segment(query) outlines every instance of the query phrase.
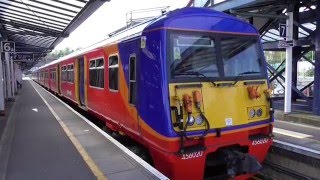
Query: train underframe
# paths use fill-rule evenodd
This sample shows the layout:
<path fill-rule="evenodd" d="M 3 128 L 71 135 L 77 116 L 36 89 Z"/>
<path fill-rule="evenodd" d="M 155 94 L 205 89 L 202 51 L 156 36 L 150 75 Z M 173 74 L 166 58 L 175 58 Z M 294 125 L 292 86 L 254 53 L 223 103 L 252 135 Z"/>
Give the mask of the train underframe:
<path fill-rule="evenodd" d="M 182 154 L 178 152 L 165 152 L 155 149 L 150 149 L 151 154 L 156 168 L 172 179 L 177 180 L 193 179 L 196 180 L 225 179 L 236 179 L 238 180 L 247 179 L 251 177 L 261 169 L 261 163 L 267 154 L 268 150 L 272 143 L 272 138 L 266 134 L 262 134 L 250 135 L 250 131 L 243 131 L 230 134 L 225 134 L 220 137 L 210 136 L 203 139 L 201 143 L 204 148 L 189 148 L 193 149 Z M 270 127 L 260 128 L 261 129 L 266 130 Z"/>

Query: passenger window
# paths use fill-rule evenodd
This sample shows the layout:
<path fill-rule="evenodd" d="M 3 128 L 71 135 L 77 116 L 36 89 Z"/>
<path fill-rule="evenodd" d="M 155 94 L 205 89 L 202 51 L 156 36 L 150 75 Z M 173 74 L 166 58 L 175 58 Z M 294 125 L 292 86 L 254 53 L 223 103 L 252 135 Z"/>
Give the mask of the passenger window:
<path fill-rule="evenodd" d="M 51 78 L 52 80 L 56 80 L 56 69 L 54 67 L 52 70 L 51 68 L 51 72 L 50 75 L 51 73 Z"/>
<path fill-rule="evenodd" d="M 67 73 L 66 77 L 67 76 L 66 80 L 69 82 L 70 82 L 70 65 L 67 65 L 67 70 L 66 75 Z"/>
<path fill-rule="evenodd" d="M 74 66 L 72 63 L 70 66 L 69 64 L 68 77 L 68 81 L 72 83 L 74 82 Z"/>
<path fill-rule="evenodd" d="M 99 59 L 92 60 L 90 61 L 89 74 L 89 82 L 90 86 L 95 87 L 104 88 L 104 60 L 103 58 L 99 58 Z"/>
<path fill-rule="evenodd" d="M 130 82 L 129 87 L 129 103 L 133 105 L 137 104 L 136 103 L 136 58 L 135 56 L 131 56 L 129 59 L 129 64 L 130 68 L 129 77 Z"/>
<path fill-rule="evenodd" d="M 62 81 L 67 81 L 67 67 L 66 66 L 62 66 L 62 70 L 61 68 L 62 74 Z"/>
<path fill-rule="evenodd" d="M 110 90 L 116 90 L 116 91 L 120 88 L 118 87 L 119 81 L 118 69 L 119 67 L 118 56 L 116 55 L 114 55 L 109 57 L 109 87 Z"/>

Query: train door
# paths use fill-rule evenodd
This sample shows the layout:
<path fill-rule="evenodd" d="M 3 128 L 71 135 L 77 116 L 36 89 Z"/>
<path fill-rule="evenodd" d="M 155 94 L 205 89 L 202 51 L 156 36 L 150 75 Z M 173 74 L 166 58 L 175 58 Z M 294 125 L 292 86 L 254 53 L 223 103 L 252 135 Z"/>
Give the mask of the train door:
<path fill-rule="evenodd" d="M 137 58 L 136 54 L 131 54 L 129 58 L 129 76 L 128 97 L 129 95 L 128 99 L 130 106 L 129 105 L 129 109 L 131 116 L 132 120 L 132 126 L 134 126 L 133 128 L 137 130 L 140 134 L 140 126 L 138 118 L 136 98 L 137 96 L 137 85 L 136 81 L 137 63 Z"/>
<path fill-rule="evenodd" d="M 80 105 L 83 106 L 87 105 L 85 103 L 85 65 L 84 58 L 82 57 L 80 58 L 78 58 L 78 77 L 79 81 L 78 85 Z"/>

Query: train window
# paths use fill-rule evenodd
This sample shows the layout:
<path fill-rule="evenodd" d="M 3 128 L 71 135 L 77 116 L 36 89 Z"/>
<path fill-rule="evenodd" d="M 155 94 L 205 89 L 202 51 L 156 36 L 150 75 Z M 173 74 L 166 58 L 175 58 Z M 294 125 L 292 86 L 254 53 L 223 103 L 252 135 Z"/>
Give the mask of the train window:
<path fill-rule="evenodd" d="M 171 66 L 170 64 L 171 77 L 175 79 L 180 78 L 198 78 L 199 74 L 206 77 L 219 77 L 218 64 L 215 45 L 215 39 L 209 35 L 195 34 L 173 33 L 170 37 L 170 41 L 172 44 L 172 50 L 170 54 Z"/>
<path fill-rule="evenodd" d="M 56 70 L 54 67 L 52 70 L 51 68 L 50 78 L 53 80 L 57 79 L 56 78 Z"/>
<path fill-rule="evenodd" d="M 119 67 L 118 56 L 116 55 L 114 55 L 109 57 L 109 89 L 112 90 L 116 90 L 116 92 L 119 88 L 118 86 L 119 80 L 118 69 Z"/>
<path fill-rule="evenodd" d="M 104 88 L 104 59 L 102 58 L 98 58 L 100 59 L 95 59 L 90 61 L 89 74 L 89 82 L 90 86 L 95 87 Z"/>
<path fill-rule="evenodd" d="M 130 81 L 129 88 L 129 103 L 133 105 L 137 104 L 136 103 L 136 58 L 135 56 L 131 56 L 129 59 L 129 67 L 130 65 L 129 70 L 130 68 L 129 77 L 130 75 L 129 80 Z"/>
<path fill-rule="evenodd" d="M 62 81 L 67 81 L 67 66 L 62 66 L 61 70 L 62 72 Z"/>
<path fill-rule="evenodd" d="M 70 69 L 70 65 L 67 65 L 66 74 L 66 81 L 69 82 L 70 82 L 69 75 Z"/>
<path fill-rule="evenodd" d="M 95 63 L 96 61 L 95 60 L 91 60 L 90 63 L 90 68 L 94 68 L 95 67 Z"/>
<path fill-rule="evenodd" d="M 97 87 L 104 88 L 104 59 L 100 58 L 101 59 L 97 59 L 96 61 L 97 81 Z"/>
<path fill-rule="evenodd" d="M 222 55 L 224 67 L 224 73 L 226 77 L 230 77 L 237 76 L 240 74 L 243 76 L 248 76 L 253 75 L 255 76 L 261 74 L 260 52 L 257 40 L 258 39 L 252 38 L 227 37 L 226 37 L 221 39 L 221 45 Z"/>
<path fill-rule="evenodd" d="M 90 86 L 94 86 L 95 88 L 96 84 L 96 76 L 95 65 L 96 61 L 95 60 L 91 60 L 89 64 L 90 64 L 89 69 L 89 82 Z"/>
<path fill-rule="evenodd" d="M 70 65 L 68 65 L 68 71 L 67 72 L 68 76 L 67 74 L 68 79 L 68 83 L 69 82 L 73 83 L 74 81 L 74 65 L 72 64 Z"/>
<path fill-rule="evenodd" d="M 45 78 L 48 78 L 48 70 L 45 70 Z"/>

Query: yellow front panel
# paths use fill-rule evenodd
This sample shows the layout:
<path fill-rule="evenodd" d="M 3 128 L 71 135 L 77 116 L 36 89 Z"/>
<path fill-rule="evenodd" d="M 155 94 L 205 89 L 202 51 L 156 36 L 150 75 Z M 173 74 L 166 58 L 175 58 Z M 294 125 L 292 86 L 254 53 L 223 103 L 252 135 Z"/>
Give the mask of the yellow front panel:
<path fill-rule="evenodd" d="M 232 121 L 232 125 L 236 125 L 245 124 L 248 122 L 246 107 L 244 99 L 244 93 L 245 95 L 244 88 L 240 85 L 243 83 L 239 83 L 236 86 L 220 87 L 217 88 L 207 83 L 203 86 L 203 97 L 205 97 L 204 103 L 205 109 L 205 114 L 207 118 L 210 122 L 211 127 L 218 128 L 222 128 L 227 126 L 226 124 L 230 117 Z"/>
<path fill-rule="evenodd" d="M 198 91 L 202 93 L 202 97 L 201 109 L 204 114 L 208 120 L 210 124 L 210 128 L 223 128 L 229 126 L 233 126 L 245 124 L 255 121 L 264 120 L 269 118 L 269 102 L 264 92 L 264 91 L 268 89 L 267 83 L 265 80 L 263 84 L 257 84 L 245 85 L 243 81 L 239 81 L 236 85 L 232 85 L 220 87 L 216 87 L 212 85 L 213 84 L 208 82 L 198 83 L 175 83 L 169 84 L 170 96 L 170 106 L 175 106 L 179 108 L 179 102 L 182 103 L 182 98 L 184 94 L 188 94 L 192 97 L 193 91 Z M 258 86 L 258 91 L 262 97 L 255 99 L 250 99 L 249 94 L 247 88 L 249 86 Z M 262 108 L 262 115 L 259 117 L 249 118 L 249 110 L 254 109 L 256 110 Z M 204 124 L 199 125 L 195 125 L 188 127 L 188 130 L 193 130 L 202 129 L 205 127 Z M 199 111 L 193 106 L 192 116 L 195 118 L 199 116 Z M 182 88 L 176 88 L 176 85 L 185 85 L 190 84 L 196 85 L 197 84 L 200 86 L 193 86 Z M 183 107 L 184 113 L 184 119 L 186 122 L 187 114 Z M 174 113 L 172 115 L 174 123 L 175 122 Z M 175 126 L 175 130 L 179 131 L 179 128 Z M 249 80 L 244 82 L 250 82 Z"/>

